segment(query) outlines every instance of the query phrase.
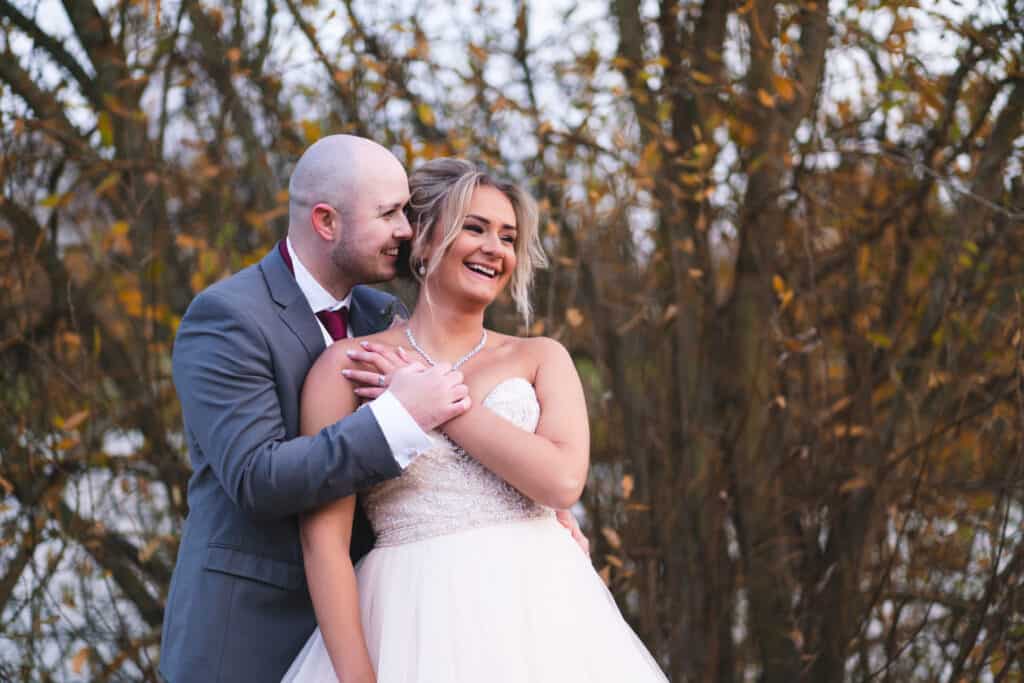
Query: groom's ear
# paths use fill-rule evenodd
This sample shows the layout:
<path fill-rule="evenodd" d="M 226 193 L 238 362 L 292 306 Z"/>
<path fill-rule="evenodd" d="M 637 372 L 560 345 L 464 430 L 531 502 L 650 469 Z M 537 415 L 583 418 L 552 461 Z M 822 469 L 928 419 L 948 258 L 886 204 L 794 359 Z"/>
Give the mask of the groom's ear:
<path fill-rule="evenodd" d="M 312 207 L 310 221 L 314 232 L 325 241 L 334 242 L 341 228 L 341 221 L 340 214 L 331 205 L 324 203 L 318 203 Z"/>

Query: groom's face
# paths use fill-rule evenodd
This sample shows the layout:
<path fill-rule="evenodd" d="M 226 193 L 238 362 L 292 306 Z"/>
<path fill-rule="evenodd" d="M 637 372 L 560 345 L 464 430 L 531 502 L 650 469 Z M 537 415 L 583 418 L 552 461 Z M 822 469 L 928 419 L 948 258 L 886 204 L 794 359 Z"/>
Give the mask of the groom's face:
<path fill-rule="evenodd" d="M 396 159 L 388 157 L 375 164 L 367 164 L 339 216 L 341 228 L 331 251 L 332 262 L 350 282 L 365 284 L 387 281 L 395 277 L 400 243 L 411 238 L 412 232 L 403 210 L 409 198 L 408 180 L 404 169 Z"/>

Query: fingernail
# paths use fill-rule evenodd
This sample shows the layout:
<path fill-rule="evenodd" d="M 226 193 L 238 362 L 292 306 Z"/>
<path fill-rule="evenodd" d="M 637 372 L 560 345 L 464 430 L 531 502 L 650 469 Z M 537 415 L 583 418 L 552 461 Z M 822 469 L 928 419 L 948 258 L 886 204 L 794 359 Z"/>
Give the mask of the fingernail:
<path fill-rule="evenodd" d="M 352 372 L 351 370 L 347 369 L 343 369 L 341 372 L 342 375 L 347 377 L 351 376 Z"/>
<path fill-rule="evenodd" d="M 365 349 L 368 349 L 369 345 L 369 342 L 366 341 L 362 341 L 358 343 Z"/>
<path fill-rule="evenodd" d="M 356 352 L 353 350 L 348 350 L 347 349 L 346 354 L 351 358 L 355 357 Z"/>

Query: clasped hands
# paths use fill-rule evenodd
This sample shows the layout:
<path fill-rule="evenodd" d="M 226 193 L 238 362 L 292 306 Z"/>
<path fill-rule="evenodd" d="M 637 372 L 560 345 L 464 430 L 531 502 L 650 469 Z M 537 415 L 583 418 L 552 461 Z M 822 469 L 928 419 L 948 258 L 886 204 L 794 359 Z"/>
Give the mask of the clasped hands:
<path fill-rule="evenodd" d="M 372 400 L 389 390 L 424 431 L 435 429 L 464 413 L 471 407 L 471 399 L 461 371 L 452 369 L 450 364 L 444 363 L 429 366 L 412 358 L 404 348 L 366 341 L 360 341 L 361 350 L 352 349 L 347 352 L 349 358 L 365 368 L 345 369 L 341 373 L 357 386 L 353 392 L 365 400 Z M 556 518 L 570 533 L 585 554 L 589 554 L 589 541 L 582 531 L 570 510 L 557 510 Z"/>
<path fill-rule="evenodd" d="M 467 411 L 471 405 L 471 399 L 462 373 L 444 362 L 430 367 L 412 358 L 404 348 L 366 341 L 361 341 L 362 350 L 351 349 L 347 353 L 350 359 L 360 364 L 360 368 L 342 370 L 342 374 L 357 386 L 353 393 L 366 400 L 372 400 L 389 390 L 424 431 L 430 431 Z"/>

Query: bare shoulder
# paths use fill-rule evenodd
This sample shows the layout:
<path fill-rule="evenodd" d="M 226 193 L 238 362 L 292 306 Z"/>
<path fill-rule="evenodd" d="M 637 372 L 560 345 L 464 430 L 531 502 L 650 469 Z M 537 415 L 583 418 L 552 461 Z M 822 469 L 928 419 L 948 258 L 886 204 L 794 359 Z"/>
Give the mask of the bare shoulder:
<path fill-rule="evenodd" d="M 547 363 L 562 363 L 567 362 L 571 363 L 571 358 L 569 352 L 561 342 L 549 337 L 537 336 L 539 337 L 520 338 L 524 345 L 524 350 L 537 360 L 539 366 Z"/>
<path fill-rule="evenodd" d="M 320 355 L 311 370 L 310 374 L 325 372 L 336 374 L 342 369 L 353 366 L 353 361 L 348 357 L 347 352 L 359 348 L 358 344 L 361 339 L 347 338 L 335 342 Z"/>
<path fill-rule="evenodd" d="M 521 337 L 506 335 L 497 335 L 498 347 L 497 351 L 506 356 L 509 360 L 518 359 L 518 364 L 524 365 L 524 371 L 528 366 L 530 375 L 535 376 L 540 371 L 546 369 L 572 367 L 572 361 L 566 348 L 558 341 L 549 337 Z"/>

